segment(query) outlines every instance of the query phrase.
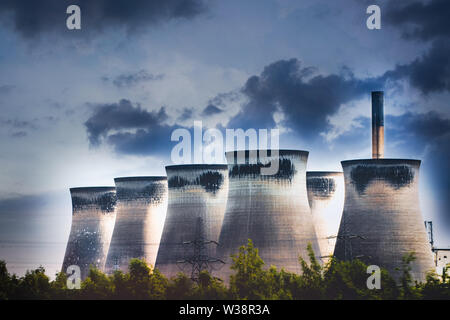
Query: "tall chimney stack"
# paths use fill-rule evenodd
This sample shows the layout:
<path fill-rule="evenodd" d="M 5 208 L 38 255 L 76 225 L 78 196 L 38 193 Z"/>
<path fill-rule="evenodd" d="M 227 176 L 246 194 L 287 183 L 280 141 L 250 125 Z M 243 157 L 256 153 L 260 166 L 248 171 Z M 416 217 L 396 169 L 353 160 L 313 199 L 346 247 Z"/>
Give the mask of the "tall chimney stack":
<path fill-rule="evenodd" d="M 384 104 L 383 91 L 374 91 L 371 93 L 372 103 L 372 159 L 379 159 L 384 158 Z"/>

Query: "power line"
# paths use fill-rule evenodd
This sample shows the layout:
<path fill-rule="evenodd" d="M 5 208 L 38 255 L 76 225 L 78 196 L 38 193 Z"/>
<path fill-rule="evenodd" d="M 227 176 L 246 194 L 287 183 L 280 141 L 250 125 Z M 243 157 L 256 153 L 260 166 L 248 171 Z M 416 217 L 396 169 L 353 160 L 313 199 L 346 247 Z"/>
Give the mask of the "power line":
<path fill-rule="evenodd" d="M 194 240 L 190 241 L 186 241 L 181 244 L 192 247 L 192 255 L 188 255 L 185 259 L 177 261 L 178 265 L 182 264 L 186 264 L 191 265 L 191 280 L 198 282 L 199 276 L 202 271 L 206 271 L 210 272 L 215 269 L 213 264 L 218 263 L 224 264 L 226 263 L 222 260 L 214 257 L 210 257 L 207 252 L 207 245 L 211 244 L 218 245 L 218 242 L 211 240 L 206 240 L 204 236 L 203 225 L 203 221 L 201 217 L 197 218 L 195 236 Z M 187 250 L 188 253 L 191 250 Z"/>

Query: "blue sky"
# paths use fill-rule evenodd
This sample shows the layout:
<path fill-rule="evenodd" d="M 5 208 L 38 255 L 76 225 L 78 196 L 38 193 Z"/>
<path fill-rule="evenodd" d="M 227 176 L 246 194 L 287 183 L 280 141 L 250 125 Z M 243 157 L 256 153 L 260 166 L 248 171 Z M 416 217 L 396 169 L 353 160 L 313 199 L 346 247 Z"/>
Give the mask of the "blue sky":
<path fill-rule="evenodd" d="M 424 217 L 435 221 L 438 245 L 449 245 L 448 230 L 450 226 L 449 171 L 450 110 L 448 106 L 450 85 L 449 4 L 446 0 L 413 0 L 408 2 L 343 0 L 337 1 L 298 0 L 232 1 L 173 0 L 167 1 L 94 1 L 81 0 L 65 1 L 48 0 L 32 1 L 3 0 L 0 6 L 0 168 L 0 255 L 17 274 L 42 263 L 51 275 L 60 268 L 70 227 L 71 211 L 69 188 L 79 186 L 113 185 L 113 178 L 119 176 L 165 174 L 164 166 L 170 164 L 170 132 L 177 127 L 192 127 L 194 120 L 202 120 L 205 127 L 232 128 L 282 128 L 281 147 L 308 150 L 310 155 L 308 166 L 309 170 L 341 170 L 340 160 L 370 157 L 370 90 L 385 90 L 386 157 L 422 159 L 420 201 Z M 67 31 L 65 24 L 65 8 L 70 4 L 79 4 L 82 12 L 82 31 Z M 365 10 L 369 4 L 381 5 L 382 30 L 367 30 Z"/>

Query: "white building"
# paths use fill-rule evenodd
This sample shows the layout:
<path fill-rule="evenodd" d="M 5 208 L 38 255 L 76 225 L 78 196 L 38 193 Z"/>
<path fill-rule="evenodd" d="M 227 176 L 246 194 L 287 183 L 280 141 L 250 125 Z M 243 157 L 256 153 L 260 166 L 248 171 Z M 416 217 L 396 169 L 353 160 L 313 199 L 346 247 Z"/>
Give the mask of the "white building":
<path fill-rule="evenodd" d="M 433 248 L 436 270 L 437 274 L 442 275 L 444 271 L 445 266 L 446 267 L 450 269 L 450 248 Z M 448 270 L 447 273 L 449 273 Z"/>

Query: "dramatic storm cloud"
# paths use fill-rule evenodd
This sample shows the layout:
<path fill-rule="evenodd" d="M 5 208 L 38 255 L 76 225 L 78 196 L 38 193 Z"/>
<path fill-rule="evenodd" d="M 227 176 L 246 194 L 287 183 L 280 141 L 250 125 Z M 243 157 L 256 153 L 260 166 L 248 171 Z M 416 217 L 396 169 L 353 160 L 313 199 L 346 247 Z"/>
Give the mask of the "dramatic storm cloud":
<path fill-rule="evenodd" d="M 432 92 L 450 91 L 450 41 L 447 39 L 433 42 L 431 49 L 421 57 L 416 59 L 409 64 L 397 66 L 394 71 L 389 71 L 385 74 L 385 78 L 395 80 L 405 78 L 409 80 L 410 84 L 418 89 L 425 94 L 428 94 Z"/>
<path fill-rule="evenodd" d="M 95 147 L 100 145 L 102 141 L 114 147 L 115 151 L 119 153 L 143 155 L 153 154 L 168 153 L 171 148 L 169 144 L 171 133 L 178 126 L 171 126 L 164 123 L 168 117 L 163 106 L 158 112 L 154 111 L 150 112 L 141 108 L 140 104 L 134 105 L 128 100 L 122 99 L 118 103 L 98 105 L 93 113 L 85 123 L 90 144 Z"/>
<path fill-rule="evenodd" d="M 202 115 L 207 116 L 209 116 L 222 113 L 224 111 L 214 105 L 210 104 L 203 110 Z"/>
<path fill-rule="evenodd" d="M 448 23 L 450 8 L 450 2 L 447 0 L 432 0 L 427 2 L 417 1 L 408 2 L 402 1 L 389 1 L 389 2 L 384 11 L 386 13 L 385 18 L 388 23 L 397 27 L 401 28 L 403 36 L 408 39 L 415 39 L 428 40 L 443 36 L 449 37 L 450 33 L 450 23 Z"/>
<path fill-rule="evenodd" d="M 450 2 L 446 0 L 433 0 L 425 2 L 415 1 L 411 3 L 407 3 L 396 1 L 390 1 L 386 10 L 386 22 L 401 30 L 402 34 L 406 39 L 418 41 L 432 41 L 431 48 L 424 54 L 416 59 L 411 64 L 400 65 L 394 70 L 386 73 L 387 77 L 396 79 L 401 78 L 408 78 L 411 84 L 425 94 L 433 92 L 446 91 L 450 91 L 450 23 L 448 23 L 448 15 L 450 11 Z"/>
<path fill-rule="evenodd" d="M 82 12 L 82 32 L 100 31 L 113 27 L 123 27 L 128 31 L 132 31 L 168 20 L 180 18 L 192 18 L 206 10 L 206 4 L 201 0 L 116 0 L 112 1 L 102 0 L 42 0 L 38 1 L 32 0 L 1 0 L 0 5 L 0 14 L 11 19 L 15 29 L 25 37 L 33 37 L 42 33 L 67 31 L 65 26 L 66 8 L 70 5 L 79 5 Z"/>
<path fill-rule="evenodd" d="M 257 128 L 269 128 L 275 126 L 274 114 L 281 111 L 285 117 L 282 124 L 296 131 L 305 137 L 312 137 L 328 128 L 327 117 L 337 112 L 341 104 L 357 99 L 371 91 L 380 87 L 380 80 L 375 78 L 361 79 L 356 78 L 351 72 L 345 70 L 340 74 L 323 75 L 317 74 L 315 68 L 302 66 L 300 61 L 295 59 L 277 61 L 265 67 L 262 73 L 258 76 L 253 76 L 248 79 L 242 90 L 249 100 L 247 104 L 243 106 L 242 111 L 229 121 L 229 127 L 244 128 L 252 127 Z"/>

